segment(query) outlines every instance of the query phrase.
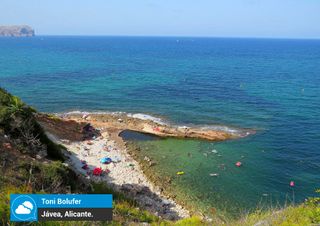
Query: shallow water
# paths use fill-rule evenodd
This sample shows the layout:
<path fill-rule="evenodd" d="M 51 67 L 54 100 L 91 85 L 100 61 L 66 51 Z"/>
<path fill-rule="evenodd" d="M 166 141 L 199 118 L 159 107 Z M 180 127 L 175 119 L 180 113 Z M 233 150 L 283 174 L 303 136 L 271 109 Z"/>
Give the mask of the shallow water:
<path fill-rule="evenodd" d="M 320 186 L 320 40 L 219 39 L 187 38 L 73 37 L 36 37 L 34 38 L 0 38 L 0 85 L 42 111 L 51 112 L 63 112 L 75 110 L 90 111 L 119 111 L 131 113 L 146 113 L 178 125 L 198 125 L 209 126 L 224 125 L 239 128 L 252 128 L 257 130 L 256 134 L 243 139 L 217 143 L 213 143 L 202 141 L 169 139 L 138 142 L 142 149 L 140 155 L 148 155 L 158 163 L 154 168 L 160 176 L 168 174 L 174 177 L 172 187 L 180 197 L 190 196 L 193 206 L 215 206 L 226 210 L 245 209 L 258 205 L 261 200 L 285 202 L 292 199 L 292 189 L 289 185 L 291 180 L 295 181 L 295 201 L 299 202 L 314 194 L 314 190 Z M 176 178 L 175 173 L 180 170 L 186 171 L 185 175 Z M 238 168 L 234 165 L 236 161 L 241 161 L 244 167 Z M 209 173 L 219 173 L 219 177 L 210 177 Z M 210 153 L 214 148 L 219 154 Z"/>

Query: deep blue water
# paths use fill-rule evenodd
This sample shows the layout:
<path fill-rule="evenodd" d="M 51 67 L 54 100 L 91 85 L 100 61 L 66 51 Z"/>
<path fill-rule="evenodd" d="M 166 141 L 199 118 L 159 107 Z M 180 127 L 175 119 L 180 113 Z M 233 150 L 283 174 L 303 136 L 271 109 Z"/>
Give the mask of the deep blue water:
<path fill-rule="evenodd" d="M 316 188 L 320 188 L 320 40 L 233 39 L 211 38 L 167 38 L 121 37 L 35 37 L 33 38 L 0 38 L 0 86 L 5 88 L 39 110 L 47 112 L 60 112 L 76 110 L 97 111 L 122 111 L 136 113 L 145 113 L 162 117 L 176 124 L 222 125 L 257 129 L 257 134 L 243 139 L 215 144 L 196 141 L 188 146 L 197 153 L 207 152 L 212 146 L 220 152 L 220 157 L 199 158 L 196 160 L 205 162 L 206 167 L 199 166 L 201 172 L 215 170 L 220 163 L 228 166 L 215 181 L 207 182 L 209 178 L 197 181 L 197 175 L 191 178 L 201 192 L 206 191 L 215 185 L 216 189 L 214 194 L 220 194 L 211 202 L 225 200 L 245 207 L 259 202 L 264 193 L 281 202 L 288 199 L 292 192 L 288 182 L 295 180 L 295 200 L 301 201 L 308 196 L 313 195 Z M 165 151 L 167 146 L 162 143 L 157 146 L 152 156 L 157 159 L 156 151 Z M 234 163 L 240 159 L 244 162 L 244 167 L 240 170 L 234 168 Z M 179 149 L 174 150 L 174 144 L 172 153 L 184 153 Z M 181 184 L 191 182 L 186 179 Z"/>

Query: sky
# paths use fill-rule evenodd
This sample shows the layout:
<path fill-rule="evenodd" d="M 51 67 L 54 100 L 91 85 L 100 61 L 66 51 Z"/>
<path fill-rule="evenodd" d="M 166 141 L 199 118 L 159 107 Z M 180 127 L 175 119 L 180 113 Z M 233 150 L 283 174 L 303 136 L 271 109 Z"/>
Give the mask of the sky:
<path fill-rule="evenodd" d="M 142 36 L 168 36 L 243 37 L 288 38 L 320 38 L 320 0 L 0 0 L 0 25 L 6 25 L 27 24 L 33 27 L 38 35 L 109 35 Z"/>

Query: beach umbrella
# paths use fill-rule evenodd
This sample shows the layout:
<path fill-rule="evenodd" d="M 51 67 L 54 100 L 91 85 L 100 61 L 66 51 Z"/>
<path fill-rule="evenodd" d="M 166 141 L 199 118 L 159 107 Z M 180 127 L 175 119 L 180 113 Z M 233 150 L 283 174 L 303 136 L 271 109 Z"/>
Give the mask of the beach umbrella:
<path fill-rule="evenodd" d="M 101 168 L 95 168 L 93 171 L 93 175 L 98 176 L 100 176 L 102 173 L 103 172 Z"/>
<path fill-rule="evenodd" d="M 111 163 L 112 161 L 112 159 L 110 158 L 105 157 L 100 159 L 100 163 L 107 164 Z"/>

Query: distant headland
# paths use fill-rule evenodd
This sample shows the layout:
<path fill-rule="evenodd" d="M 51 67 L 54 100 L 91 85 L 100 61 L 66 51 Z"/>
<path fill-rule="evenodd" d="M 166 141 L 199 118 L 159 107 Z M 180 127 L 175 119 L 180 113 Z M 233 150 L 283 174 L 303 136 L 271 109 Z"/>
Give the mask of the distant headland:
<path fill-rule="evenodd" d="M 34 29 L 27 25 L 16 25 L 14 26 L 0 26 L 0 36 L 11 37 L 30 37 L 35 35 L 35 33 Z"/>

